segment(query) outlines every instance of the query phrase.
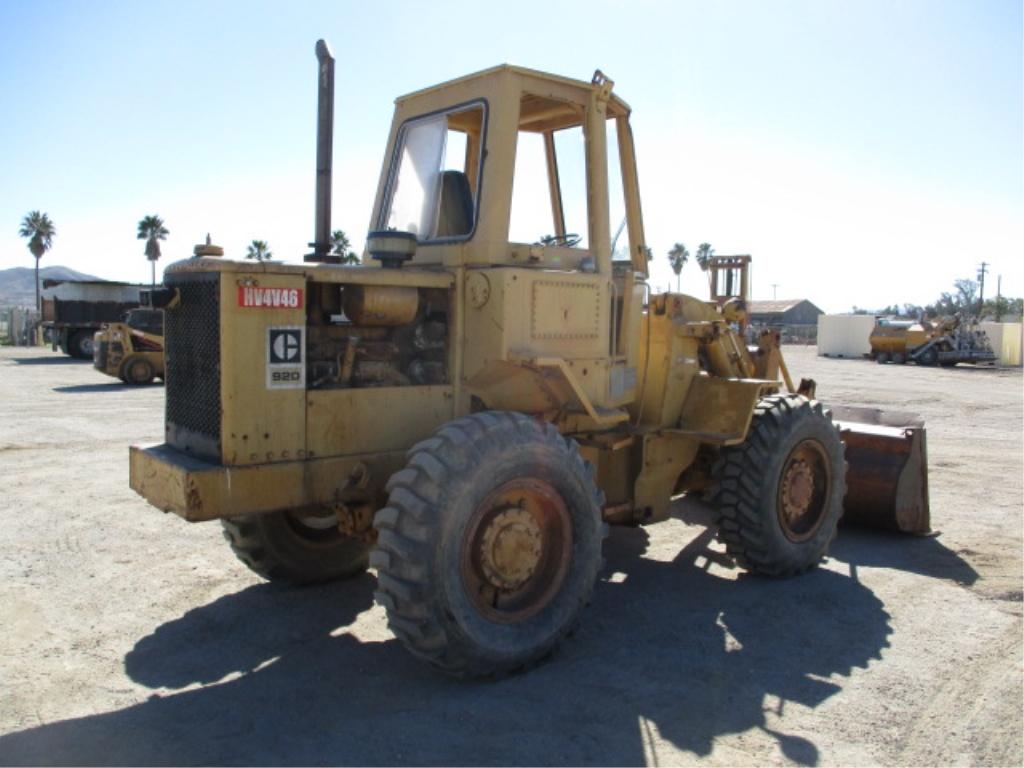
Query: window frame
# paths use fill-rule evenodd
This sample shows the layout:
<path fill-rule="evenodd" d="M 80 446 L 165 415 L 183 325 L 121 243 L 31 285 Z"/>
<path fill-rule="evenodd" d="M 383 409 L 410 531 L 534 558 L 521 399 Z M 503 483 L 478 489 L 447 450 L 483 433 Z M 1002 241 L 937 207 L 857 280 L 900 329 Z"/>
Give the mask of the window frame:
<path fill-rule="evenodd" d="M 466 235 L 439 237 L 421 240 L 417 234 L 417 242 L 419 246 L 471 241 L 475 234 L 478 226 L 486 158 L 486 146 L 489 118 L 489 104 L 486 98 L 476 98 L 471 100 L 408 118 L 401 123 L 397 131 L 382 202 L 377 221 L 377 228 L 383 230 L 388 228 L 387 220 L 390 214 L 397 185 L 397 178 L 401 165 L 401 159 L 409 129 L 416 123 L 440 116 L 461 112 L 467 112 L 476 106 L 482 109 L 477 181 L 474 196 L 472 227 Z"/>

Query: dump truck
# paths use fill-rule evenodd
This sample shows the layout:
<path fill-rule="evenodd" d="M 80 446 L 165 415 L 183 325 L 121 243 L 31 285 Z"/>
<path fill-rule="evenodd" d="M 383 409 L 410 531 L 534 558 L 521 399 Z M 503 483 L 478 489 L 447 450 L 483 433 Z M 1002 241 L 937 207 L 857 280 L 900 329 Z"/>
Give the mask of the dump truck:
<path fill-rule="evenodd" d="M 45 336 L 55 351 L 59 349 L 67 355 L 85 360 L 92 360 L 94 335 L 106 322 L 118 322 L 127 311 L 139 307 L 141 292 L 145 286 L 121 282 L 100 280 L 59 280 L 45 279 L 42 284 L 42 324 Z"/>
<path fill-rule="evenodd" d="M 164 379 L 163 325 L 163 311 L 158 309 L 139 308 L 128 312 L 121 323 L 105 323 L 94 335 L 94 367 L 106 375 L 117 378 L 128 384 L 139 385 L 149 384 L 156 378 Z"/>
<path fill-rule="evenodd" d="M 952 367 L 959 363 L 994 363 L 997 357 L 985 332 L 977 328 L 976 322 L 962 319 L 960 313 L 931 320 L 921 319 L 917 321 L 888 318 L 878 318 L 869 338 L 871 349 L 870 358 L 881 364 L 889 363 L 900 364 L 912 362 L 920 365 Z"/>
<path fill-rule="evenodd" d="M 791 576 L 816 566 L 826 554 L 847 499 L 856 500 L 846 515 L 909 532 L 929 530 L 924 428 L 910 417 L 851 410 L 835 421 L 810 380 L 792 381 L 785 371 L 777 333 L 767 331 L 749 348 L 735 329 L 741 308 L 676 293 L 652 294 L 629 107 L 599 70 L 586 82 L 505 64 L 397 99 L 361 265 L 339 265 L 330 252 L 333 57 L 320 40 L 315 237 L 304 263 L 258 263 L 202 255 L 169 265 L 156 304 L 165 308 L 166 410 L 164 443 L 130 448 L 130 486 L 153 505 L 193 522 L 219 520 L 236 557 L 265 579 L 295 583 L 350 577 L 372 566 L 390 627 L 412 653 L 450 674 L 488 676 L 523 669 L 545 657 L 575 626 L 597 580 L 608 525 L 646 525 L 669 519 L 677 494 L 702 495 L 718 515 L 718 534 L 738 566 L 771 577 Z M 515 230 L 514 186 L 545 179 L 541 217 Z M 613 198 L 621 203 L 628 246 L 622 260 L 612 260 Z M 572 169 L 580 173 L 580 197 L 573 199 Z"/>

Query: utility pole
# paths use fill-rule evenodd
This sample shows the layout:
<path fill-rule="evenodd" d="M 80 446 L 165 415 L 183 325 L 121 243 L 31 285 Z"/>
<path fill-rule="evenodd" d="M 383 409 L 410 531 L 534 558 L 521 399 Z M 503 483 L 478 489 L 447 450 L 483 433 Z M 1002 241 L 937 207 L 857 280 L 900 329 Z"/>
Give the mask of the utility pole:
<path fill-rule="evenodd" d="M 1001 322 L 1001 310 L 1002 306 L 1001 291 L 1001 274 L 997 276 L 997 287 L 996 310 L 996 323 Z"/>
<path fill-rule="evenodd" d="M 978 319 L 980 320 L 983 313 L 984 291 L 984 281 L 988 266 L 990 266 L 987 262 L 983 261 L 980 266 L 978 276 L 980 284 L 980 293 L 979 300 Z"/>
<path fill-rule="evenodd" d="M 773 293 L 773 300 L 777 299 L 777 288 L 779 284 L 775 283 L 772 283 Z"/>

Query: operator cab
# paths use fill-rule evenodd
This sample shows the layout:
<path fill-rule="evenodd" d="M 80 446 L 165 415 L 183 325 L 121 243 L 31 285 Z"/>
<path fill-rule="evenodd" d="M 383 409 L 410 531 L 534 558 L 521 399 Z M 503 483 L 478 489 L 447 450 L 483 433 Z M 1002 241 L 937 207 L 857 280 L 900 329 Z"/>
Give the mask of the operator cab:
<path fill-rule="evenodd" d="M 611 257 L 630 262 L 644 276 L 647 270 L 628 105 L 611 92 L 612 83 L 598 71 L 590 83 L 505 65 L 399 98 L 370 227 L 371 231 L 410 232 L 417 240 L 412 265 L 508 265 L 611 274 Z"/>
<path fill-rule="evenodd" d="M 158 309 L 147 309 L 141 308 L 130 310 L 125 316 L 125 322 L 130 328 L 155 335 L 163 335 L 163 311 Z"/>

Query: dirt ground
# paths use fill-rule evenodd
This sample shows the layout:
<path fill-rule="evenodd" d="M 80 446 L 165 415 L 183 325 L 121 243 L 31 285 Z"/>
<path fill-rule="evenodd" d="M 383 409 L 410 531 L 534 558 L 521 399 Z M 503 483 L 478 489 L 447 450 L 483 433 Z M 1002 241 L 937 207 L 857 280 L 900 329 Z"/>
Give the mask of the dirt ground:
<path fill-rule="evenodd" d="M 788 349 L 794 375 L 815 377 L 824 401 L 919 411 L 927 421 L 933 525 L 941 535 L 920 539 L 844 528 L 823 568 L 796 579 L 778 582 L 739 575 L 705 527 L 706 510 L 694 502 L 677 503 L 675 520 L 643 530 L 614 529 L 606 548 L 607 566 L 580 629 L 555 657 L 530 673 L 495 682 L 460 682 L 444 677 L 411 658 L 387 629 L 383 610 L 372 603 L 373 575 L 325 587 L 290 590 L 262 583 L 233 558 L 217 524 L 190 525 L 156 511 L 128 488 L 127 445 L 162 439 L 163 387 L 131 388 L 49 350 L 0 349 L 0 467 L 4 481 L 0 550 L 0 764 L 384 764 L 1017 765 L 1024 764 L 1022 710 L 1022 371 L 921 369 L 815 357 L 813 348 Z"/>

